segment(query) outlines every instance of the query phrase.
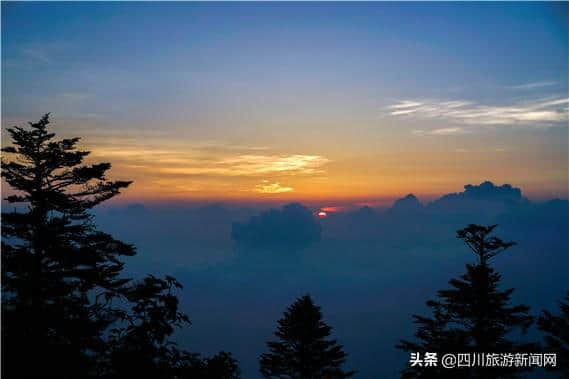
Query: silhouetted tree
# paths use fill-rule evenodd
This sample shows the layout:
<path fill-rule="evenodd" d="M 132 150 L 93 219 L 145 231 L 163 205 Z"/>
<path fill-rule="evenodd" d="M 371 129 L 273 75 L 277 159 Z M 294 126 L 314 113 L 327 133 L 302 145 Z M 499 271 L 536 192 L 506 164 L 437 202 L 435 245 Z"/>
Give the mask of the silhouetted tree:
<path fill-rule="evenodd" d="M 238 366 L 238 362 L 232 357 L 231 353 L 225 352 L 222 351 L 209 358 L 199 359 L 186 366 L 186 369 L 181 372 L 177 376 L 178 378 L 183 379 L 241 379 L 240 370 Z"/>
<path fill-rule="evenodd" d="M 177 369 L 176 365 L 184 361 L 184 356 L 178 356 L 178 351 L 176 344 L 167 339 L 174 332 L 174 328 L 190 323 L 189 318 L 178 310 L 178 299 L 172 292 L 172 288 L 181 288 L 180 283 L 173 278 L 168 276 L 163 280 L 150 275 L 139 282 L 135 283 L 122 293 L 131 306 L 129 310 L 122 312 L 121 317 L 125 326 L 112 328 L 108 346 L 110 376 L 123 377 L 129 376 L 140 377 L 164 378 L 173 377 L 172 371 Z"/>
<path fill-rule="evenodd" d="M 55 135 L 47 130 L 49 120 L 46 114 L 39 122 L 29 124 L 29 129 L 17 127 L 7 129 L 14 142 L 1 150 L 11 158 L 2 158 L 2 176 L 17 193 L 6 198 L 9 203 L 23 203 L 27 207 L 2 214 L 2 378 L 51 377 L 55 378 L 128 377 L 229 379 L 239 378 L 238 364 L 229 353 L 222 352 L 211 358 L 203 359 L 198 355 L 181 350 L 169 339 L 175 328 L 189 323 L 189 318 L 178 310 L 178 299 L 171 291 L 182 286 L 173 277 L 160 279 L 151 275 L 139 282 L 119 277 L 124 265 L 120 257 L 135 255 L 135 248 L 97 230 L 89 212 L 93 207 L 115 196 L 132 182 L 107 180 L 105 174 L 112 166 L 108 163 L 83 165 L 82 161 L 90 152 L 76 150 L 77 138 L 54 140 Z"/>
<path fill-rule="evenodd" d="M 103 348 L 102 333 L 115 318 L 107 303 L 128 280 L 117 277 L 124 266 L 119 257 L 134 255 L 134 248 L 113 238 L 109 235 L 96 230 L 88 211 L 96 205 L 117 195 L 119 190 L 128 186 L 131 182 L 106 180 L 105 173 L 112 166 L 108 163 L 82 165 L 83 160 L 90 152 L 76 150 L 77 138 L 54 140 L 54 134 L 47 131 L 49 120 L 46 114 L 39 122 L 29 124 L 29 129 L 15 127 L 7 129 L 13 141 L 13 145 L 2 148 L 2 152 L 12 157 L 6 160 L 2 157 L 2 176 L 17 193 L 6 198 L 9 203 L 25 203 L 27 207 L 18 211 L 2 213 L 2 370 L 5 378 L 33 376 L 82 377 L 93 367 L 93 354 Z"/>
<path fill-rule="evenodd" d="M 538 326 L 545 334 L 546 349 L 558 355 L 556 360 L 557 366 L 552 368 L 554 370 L 558 370 L 563 377 L 569 378 L 569 291 L 564 298 L 565 302 L 561 301 L 560 304 L 560 315 L 556 316 L 545 310 L 539 318 L 538 321 Z"/>
<path fill-rule="evenodd" d="M 476 264 L 466 264 L 466 273 L 459 278 L 450 280 L 451 289 L 438 291 L 438 300 L 431 300 L 426 303 L 433 313 L 432 317 L 413 316 L 418 329 L 415 335 L 419 342 L 401 341 L 396 347 L 410 353 L 420 353 L 423 359 L 426 352 L 436 353 L 439 359 L 446 353 L 487 353 L 528 352 L 535 348 L 535 344 L 518 343 L 510 339 L 509 333 L 515 330 L 525 332 L 534 319 L 528 315 L 529 307 L 522 305 L 513 306 L 509 304 L 514 289 L 499 290 L 500 276 L 489 264 L 489 260 L 515 244 L 490 235 L 496 226 L 483 226 L 470 224 L 466 229 L 457 230 L 457 238 L 462 239 L 479 260 Z M 447 369 L 441 367 L 439 362 L 437 367 L 414 366 L 403 369 L 402 378 L 505 378 L 516 377 L 520 372 L 514 368 L 501 368 L 479 367 Z"/>
<path fill-rule="evenodd" d="M 332 328 L 322 321 L 322 314 L 319 307 L 314 304 L 310 296 L 306 295 L 296 300 L 285 312 L 283 318 L 278 321 L 279 326 L 275 334 L 279 341 L 266 342 L 270 352 L 260 355 L 260 373 L 267 378 L 320 379 L 328 378 L 335 379 L 351 377 L 354 373 L 353 371 L 347 372 L 341 368 L 346 359 L 346 355 L 342 350 L 342 346 L 337 344 L 336 340 L 328 339 Z"/>
<path fill-rule="evenodd" d="M 112 329 L 107 348 L 106 360 L 102 366 L 105 378 L 148 377 L 159 379 L 175 378 L 236 379 L 240 378 L 238 364 L 229 353 L 222 352 L 210 358 L 203 359 L 197 354 L 181 350 L 176 343 L 169 339 L 175 329 L 191 324 L 189 318 L 178 309 L 178 299 L 172 292 L 173 288 L 182 289 L 181 284 L 171 276 L 161 279 L 150 275 L 122 292 L 131 307 L 120 315 L 125 325 Z"/>

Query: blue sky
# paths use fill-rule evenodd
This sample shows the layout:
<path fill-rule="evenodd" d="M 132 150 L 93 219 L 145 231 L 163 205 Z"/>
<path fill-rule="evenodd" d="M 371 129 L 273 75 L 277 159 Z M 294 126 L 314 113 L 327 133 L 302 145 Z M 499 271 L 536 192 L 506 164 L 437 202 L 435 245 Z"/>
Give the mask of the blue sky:
<path fill-rule="evenodd" d="M 50 110 L 57 132 L 82 136 L 95 156 L 113 161 L 117 174 L 134 178 L 138 186 L 132 192 L 146 199 L 159 192 L 175 198 L 232 192 L 228 197 L 269 196 L 370 198 L 415 191 L 429 196 L 460 189 L 462 184 L 490 179 L 522 186 L 536 196 L 567 196 L 568 4 L 564 3 L 48 3 L 2 3 L 2 118 L 4 126 L 31 121 Z M 261 162 L 253 167 L 243 168 L 243 161 Z M 148 162 L 148 156 L 164 158 Z M 227 175 L 237 169 L 243 175 Z"/>

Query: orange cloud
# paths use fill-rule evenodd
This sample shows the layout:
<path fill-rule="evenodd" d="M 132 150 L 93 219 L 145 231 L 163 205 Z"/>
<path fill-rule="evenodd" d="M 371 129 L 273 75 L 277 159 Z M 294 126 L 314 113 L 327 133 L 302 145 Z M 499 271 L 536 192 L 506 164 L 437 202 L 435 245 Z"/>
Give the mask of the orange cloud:
<path fill-rule="evenodd" d="M 281 186 L 279 182 L 271 183 L 267 180 L 263 180 L 263 183 L 261 184 L 256 185 L 254 190 L 255 192 L 271 194 L 282 193 L 293 191 L 293 187 L 289 187 Z"/>

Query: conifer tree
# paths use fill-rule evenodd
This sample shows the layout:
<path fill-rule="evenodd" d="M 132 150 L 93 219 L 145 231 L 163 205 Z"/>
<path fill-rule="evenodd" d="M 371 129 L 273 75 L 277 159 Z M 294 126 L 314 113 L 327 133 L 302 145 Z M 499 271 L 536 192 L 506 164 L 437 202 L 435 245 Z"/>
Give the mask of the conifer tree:
<path fill-rule="evenodd" d="M 149 275 L 143 279 L 132 284 L 122 293 L 131 308 L 121 313 L 122 326 L 113 327 L 107 346 L 107 350 L 101 369 L 103 378 L 148 377 L 159 379 L 177 378 L 182 379 L 240 379 L 238 363 L 229 353 L 221 352 L 210 358 L 201 358 L 197 353 L 191 353 L 179 348 L 170 338 L 176 329 L 190 324 L 189 317 L 178 310 L 179 300 L 172 291 L 183 287 L 174 277 L 168 276 L 162 279 Z"/>
<path fill-rule="evenodd" d="M 342 368 L 347 356 L 335 339 L 327 339 L 330 335 L 332 328 L 323 322 L 320 307 L 316 306 L 309 295 L 305 295 L 287 308 L 282 319 L 278 320 L 279 325 L 275 335 L 280 340 L 267 342 L 270 353 L 262 354 L 260 358 L 260 372 L 266 378 L 320 379 L 337 379 L 351 377 L 354 371 L 346 372 Z"/>
<path fill-rule="evenodd" d="M 483 226 L 471 224 L 467 227 L 457 231 L 457 238 L 462 239 L 478 259 L 476 263 L 466 265 L 466 272 L 458 279 L 450 279 L 450 289 L 438 291 L 438 299 L 426 303 L 433 313 L 433 317 L 414 316 L 414 323 L 419 326 L 415 335 L 418 342 L 402 340 L 396 347 L 410 353 L 420 353 L 422 358 L 426 352 L 437 353 L 439 360 L 445 353 L 487 353 L 530 352 L 535 348 L 535 344 L 515 342 L 508 333 L 521 330 L 524 334 L 533 321 L 533 317 L 528 315 L 529 307 L 522 305 L 511 306 L 510 301 L 514 289 L 499 290 L 501 276 L 488 264 L 492 258 L 515 244 L 490 235 L 497 225 Z M 414 366 L 403 369 L 402 378 L 510 378 L 519 376 L 519 370 L 512 368 L 468 367 L 449 369 L 441 368 L 440 361 L 436 367 Z"/>
<path fill-rule="evenodd" d="M 177 327 L 189 324 L 189 318 L 178 309 L 178 300 L 172 291 L 182 285 L 172 277 L 160 279 L 150 275 L 139 281 L 119 277 L 124 265 L 120 257 L 135 255 L 134 247 L 96 229 L 89 212 L 93 207 L 115 196 L 132 182 L 107 180 L 105 174 L 112 166 L 108 163 L 83 165 L 82 161 L 90 152 L 75 150 L 79 138 L 55 140 L 55 134 L 48 132 L 49 117 L 45 115 L 28 129 L 17 127 L 8 129 L 14 144 L 1 149 L 9 158 L 2 157 L 2 177 L 17 192 L 5 199 L 10 203 L 21 203 L 25 206 L 2 214 L 2 378 L 122 378 L 129 377 L 225 379 L 240 378 L 237 361 L 228 353 L 222 352 L 210 358 L 203 359 L 197 354 L 181 350 L 169 338 Z"/>
<path fill-rule="evenodd" d="M 169 341 L 168 337 L 174 332 L 174 328 L 190 323 L 189 318 L 178 310 L 178 299 L 171 291 L 176 288 L 181 288 L 181 284 L 172 277 L 168 276 L 163 280 L 150 275 L 131 285 L 122 293 L 130 306 L 129 310 L 124 311 L 121 316 L 123 326 L 118 326 L 112 329 L 107 348 L 107 377 L 115 377 L 119 378 L 129 376 L 138 377 L 167 378 L 174 377 L 173 372 L 178 369 L 177 365 L 194 356 L 186 356 L 179 351 L 175 343 Z"/>
<path fill-rule="evenodd" d="M 120 257 L 134 255 L 134 248 L 96 229 L 89 212 L 94 206 L 115 196 L 131 182 L 107 180 L 105 173 L 112 167 L 108 162 L 83 166 L 82 162 L 89 152 L 75 149 L 79 138 L 55 140 L 55 134 L 48 131 L 49 118 L 47 114 L 35 123 L 29 123 L 29 128 L 14 127 L 7 129 L 13 144 L 2 149 L 2 177 L 16 192 L 5 199 L 10 203 L 20 203 L 26 206 L 2 214 L 2 368 L 5 378 L 34 376 L 51 377 L 84 377 L 93 367 L 92 357 L 103 348 L 102 333 L 114 319 L 113 310 L 107 305 L 128 280 L 119 278 L 119 274 L 123 267 Z"/>
<path fill-rule="evenodd" d="M 544 310 L 538 321 L 538 326 L 541 331 L 545 333 L 546 351 L 557 354 L 556 361 L 556 367 L 552 368 L 559 371 L 564 378 L 569 378 L 569 291 L 564 298 L 565 302 L 560 301 L 560 315 L 556 316 L 549 312 Z"/>

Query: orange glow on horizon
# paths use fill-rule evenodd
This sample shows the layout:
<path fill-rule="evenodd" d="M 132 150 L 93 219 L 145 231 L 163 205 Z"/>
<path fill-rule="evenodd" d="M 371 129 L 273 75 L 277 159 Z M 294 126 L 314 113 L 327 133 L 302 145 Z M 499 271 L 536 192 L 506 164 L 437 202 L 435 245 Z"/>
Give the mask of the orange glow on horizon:
<path fill-rule="evenodd" d="M 348 210 L 351 207 L 347 206 L 343 205 L 344 206 L 332 206 L 322 207 L 321 210 L 328 213 L 341 212 Z"/>
<path fill-rule="evenodd" d="M 123 203 L 139 202 L 160 203 L 187 202 L 218 202 L 283 204 L 293 202 L 315 205 L 328 214 L 366 205 L 373 207 L 389 206 L 397 199 L 413 192 L 424 203 L 449 193 L 462 192 L 465 184 L 478 184 L 488 179 L 498 185 L 508 183 L 520 188 L 525 196 L 534 199 L 568 198 L 566 166 L 550 164 L 557 161 L 566 161 L 566 157 L 553 150 L 546 153 L 528 150 L 522 165 L 517 154 L 504 151 L 476 155 L 474 160 L 469 154 L 444 151 L 413 151 L 411 147 L 404 151 L 378 151 L 376 146 L 373 151 L 353 152 L 354 147 L 347 144 L 339 146 L 328 143 L 322 147 L 317 140 L 313 146 L 291 146 L 271 147 L 267 141 L 250 141 L 248 145 L 233 143 L 209 143 L 169 137 L 158 137 L 139 139 L 116 136 L 105 138 L 89 135 L 78 147 L 92 152 L 84 163 L 110 162 L 112 167 L 107 176 L 113 180 L 132 180 L 133 184 L 112 202 Z M 1 191 L 9 195 L 11 190 L 3 182 Z"/>
<path fill-rule="evenodd" d="M 504 167 L 498 166 L 492 154 L 481 156 L 472 161 L 463 154 L 449 159 L 448 155 L 441 152 L 428 152 L 388 153 L 352 158 L 346 157 L 340 152 L 299 151 L 277 152 L 266 150 L 252 154 L 237 153 L 229 149 L 210 152 L 192 151 L 191 146 L 186 149 L 170 141 L 155 141 L 153 147 L 125 146 L 121 154 L 103 146 L 90 146 L 93 153 L 89 160 L 96 162 L 111 162 L 113 167 L 109 174 L 112 179 L 131 180 L 135 182 L 121 195 L 121 201 L 185 201 L 218 200 L 236 202 L 304 202 L 337 203 L 327 206 L 329 212 L 341 211 L 340 207 L 348 204 L 352 206 L 384 206 L 409 193 L 413 193 L 422 200 L 431 200 L 447 193 L 462 192 L 464 184 L 478 184 L 488 179 L 496 184 L 509 183 L 522 189 L 524 195 L 537 198 L 554 197 L 567 197 L 566 174 L 550 168 L 544 170 L 541 159 L 533 159 L 524 166 L 515 163 L 516 155 L 501 157 Z M 540 181 L 534 181 L 528 171 L 543 175 Z M 547 195 L 543 188 L 549 188 Z"/>

